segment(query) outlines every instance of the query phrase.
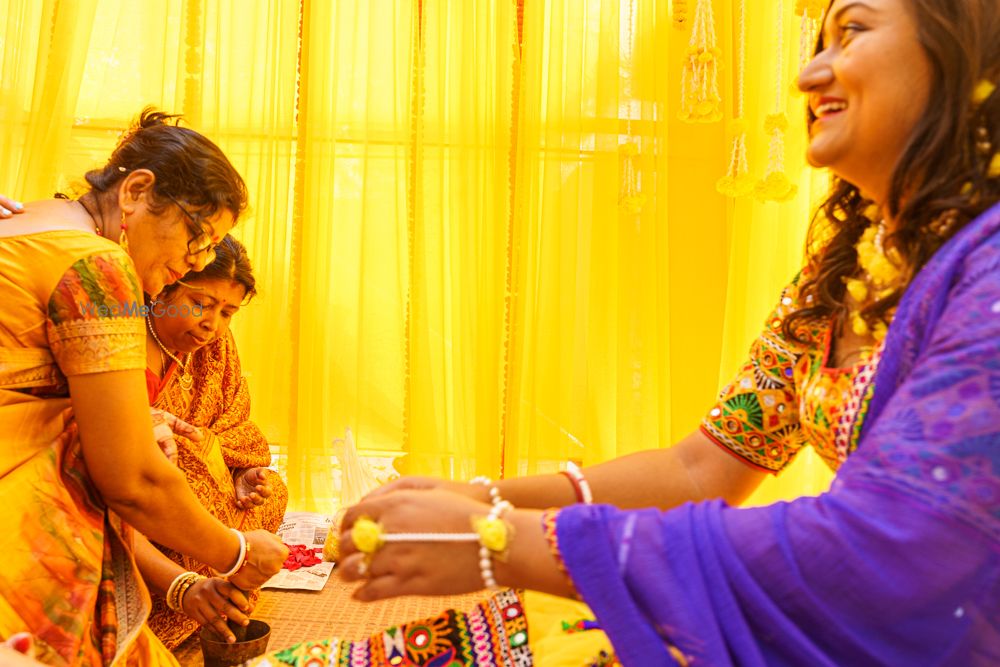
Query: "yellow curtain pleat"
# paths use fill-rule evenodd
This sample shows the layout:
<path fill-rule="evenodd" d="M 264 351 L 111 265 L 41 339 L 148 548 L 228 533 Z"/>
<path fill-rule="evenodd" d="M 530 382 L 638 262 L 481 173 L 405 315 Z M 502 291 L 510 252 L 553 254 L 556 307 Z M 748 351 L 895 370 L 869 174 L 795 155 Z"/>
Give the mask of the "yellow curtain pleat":
<path fill-rule="evenodd" d="M 494 474 L 499 466 L 500 449 L 503 336 L 508 209 L 511 93 L 515 27 L 511 0 L 485 0 L 473 3 L 418 2 L 422 12 L 422 43 L 417 51 L 421 67 L 418 105 L 414 105 L 411 184 L 419 193 L 413 198 L 412 257 L 409 310 L 407 455 L 399 467 L 428 474 L 468 477 L 480 471 Z"/>
<path fill-rule="evenodd" d="M 3 17 L 12 29 L 6 31 L 3 52 L 3 80 L 0 119 L 5 127 L 22 131 L 4 140 L 3 147 L 11 149 L 8 174 L 17 174 L 11 188 L 26 198 L 49 197 L 60 184 L 58 168 L 50 156 L 66 154 L 86 60 L 77 56 L 88 51 L 97 4 L 96 0 L 46 0 L 40 3 L 8 3 Z"/>
<path fill-rule="evenodd" d="M 50 195 L 105 159 L 123 126 L 145 103 L 184 113 L 222 146 L 248 181 L 252 209 L 234 232 L 250 249 L 261 293 L 233 325 L 254 399 L 253 416 L 279 451 L 295 509 L 331 509 L 336 502 L 337 468 L 332 441 L 352 429 L 363 453 L 398 461 L 405 472 L 463 477 L 552 471 L 569 459 L 587 464 L 647 447 L 665 446 L 694 429 L 719 387 L 735 372 L 784 285 L 800 267 L 804 230 L 828 180 L 804 165 L 803 99 L 791 91 L 799 59 L 794 3 L 746 0 L 746 110 L 751 174 L 760 179 L 767 169 L 770 145 L 764 124 L 778 96 L 787 120 L 783 170 L 800 188 L 786 203 L 724 198 L 714 188 L 729 162 L 737 81 L 736 0 L 712 2 L 721 58 L 722 123 L 689 124 L 679 119 L 681 74 L 691 38 L 665 0 L 506 0 L 238 1 L 8 0 L 0 5 L 2 25 L 0 191 L 28 198 Z M 830 475 L 808 454 L 787 474 L 768 482 L 753 503 L 820 491 Z M 774 48 L 780 23 L 783 49 Z"/>

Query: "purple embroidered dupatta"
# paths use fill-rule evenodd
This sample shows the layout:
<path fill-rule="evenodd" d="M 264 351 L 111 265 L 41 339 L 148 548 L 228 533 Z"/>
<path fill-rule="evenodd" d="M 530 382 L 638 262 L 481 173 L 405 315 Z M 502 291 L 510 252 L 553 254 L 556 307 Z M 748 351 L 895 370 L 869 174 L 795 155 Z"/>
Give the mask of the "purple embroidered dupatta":
<path fill-rule="evenodd" d="M 685 505 L 670 511 L 621 511 L 608 506 L 574 506 L 559 512 L 557 536 L 568 571 L 585 601 L 591 606 L 625 666 L 675 665 L 666 648 L 668 641 L 689 657 L 691 665 L 1000 665 L 1000 204 L 970 223 L 934 255 L 906 291 L 888 335 L 886 349 L 875 377 L 875 390 L 858 449 L 839 470 L 830 491 L 818 497 L 748 509 L 730 508 L 720 501 Z"/>

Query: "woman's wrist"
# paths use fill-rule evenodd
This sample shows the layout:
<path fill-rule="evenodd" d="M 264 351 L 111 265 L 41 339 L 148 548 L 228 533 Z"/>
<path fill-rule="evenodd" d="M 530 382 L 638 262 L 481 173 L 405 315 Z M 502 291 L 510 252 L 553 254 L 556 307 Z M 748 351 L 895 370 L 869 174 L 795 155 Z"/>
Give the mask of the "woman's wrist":
<path fill-rule="evenodd" d="M 219 576 L 225 578 L 233 575 L 240 571 L 246 562 L 249 549 L 245 535 L 241 532 L 235 529 L 226 529 L 231 538 L 225 541 L 233 546 L 226 550 L 231 554 L 224 562 L 227 569 L 215 568 Z"/>
<path fill-rule="evenodd" d="M 516 509 L 505 514 L 505 518 L 513 527 L 513 536 L 510 543 L 506 560 L 495 559 L 493 565 L 493 574 L 499 586 L 514 588 L 527 588 L 565 597 L 576 597 L 576 593 L 551 551 L 543 530 L 542 511 L 531 509 Z"/>

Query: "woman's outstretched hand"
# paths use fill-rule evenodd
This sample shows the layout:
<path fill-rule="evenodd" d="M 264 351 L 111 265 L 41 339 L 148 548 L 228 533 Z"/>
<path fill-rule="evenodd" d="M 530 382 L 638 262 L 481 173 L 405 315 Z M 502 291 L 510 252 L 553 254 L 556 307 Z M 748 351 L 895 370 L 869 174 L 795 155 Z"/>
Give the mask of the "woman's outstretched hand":
<path fill-rule="evenodd" d="M 479 540 L 460 542 L 420 542 L 386 543 L 372 555 L 361 553 L 353 542 L 351 530 L 359 518 L 365 517 L 380 524 L 385 533 L 474 533 L 473 518 L 485 517 L 490 512 L 490 505 L 474 500 L 468 496 L 438 489 L 426 490 L 417 487 L 369 497 L 347 510 L 341 525 L 339 574 L 347 581 L 365 581 L 354 593 L 356 599 L 369 601 L 404 595 L 443 595 L 465 593 L 484 588 L 479 563 Z"/>
<path fill-rule="evenodd" d="M 263 505 L 272 494 L 273 490 L 267 479 L 267 468 L 261 467 L 255 467 L 238 471 L 234 479 L 236 495 L 236 505 L 241 509 L 246 510 L 256 506 Z"/>
<path fill-rule="evenodd" d="M 288 556 L 288 549 L 277 536 L 265 530 L 255 530 L 244 533 L 247 544 L 248 552 L 245 565 L 233 576 L 229 577 L 229 581 L 242 590 L 250 590 L 258 588 L 279 571 Z"/>

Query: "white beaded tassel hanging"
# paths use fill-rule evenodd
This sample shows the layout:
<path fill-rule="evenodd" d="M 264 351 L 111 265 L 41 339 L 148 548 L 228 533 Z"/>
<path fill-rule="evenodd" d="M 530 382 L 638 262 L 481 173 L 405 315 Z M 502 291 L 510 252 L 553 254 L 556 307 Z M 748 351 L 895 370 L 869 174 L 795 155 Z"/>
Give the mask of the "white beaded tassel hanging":
<path fill-rule="evenodd" d="M 718 68 L 721 53 L 717 46 L 712 5 L 711 0 L 697 0 L 692 31 L 682 76 L 681 107 L 678 115 L 681 120 L 692 123 L 701 122 L 715 122 L 722 119 L 721 102 L 718 81 Z"/>
<path fill-rule="evenodd" d="M 732 123 L 733 138 L 728 172 L 716 184 L 717 191 L 726 196 L 738 197 L 750 194 L 754 186 L 749 170 L 746 142 L 747 125 L 744 114 L 746 39 L 746 13 L 745 0 L 740 0 L 737 6 L 738 15 L 737 87 L 736 113 Z"/>
<path fill-rule="evenodd" d="M 784 0 L 776 0 L 776 62 L 774 112 L 766 117 L 765 130 L 770 137 L 768 163 L 765 175 L 754 187 L 756 197 L 762 201 L 784 202 L 794 198 L 797 193 L 797 187 L 784 172 L 784 157 L 785 153 L 784 136 L 788 126 L 788 120 L 783 110 L 784 72 Z"/>
<path fill-rule="evenodd" d="M 804 69 L 813 56 L 819 31 L 827 4 L 827 0 L 797 0 L 795 11 L 796 15 L 800 16 L 799 51 L 799 70 Z M 793 86 L 792 90 L 797 92 L 798 88 Z"/>
<path fill-rule="evenodd" d="M 639 166 L 640 142 L 633 137 L 632 128 L 632 118 L 636 107 L 632 84 L 635 74 L 634 58 L 635 48 L 635 0 L 627 0 L 628 10 L 625 19 L 626 30 L 624 45 L 624 56 L 621 71 L 626 73 L 621 96 L 626 106 L 626 134 L 624 142 L 619 145 L 620 170 L 619 209 L 624 215 L 633 216 L 640 214 L 644 206 L 646 199 L 640 188 L 641 184 Z"/>

